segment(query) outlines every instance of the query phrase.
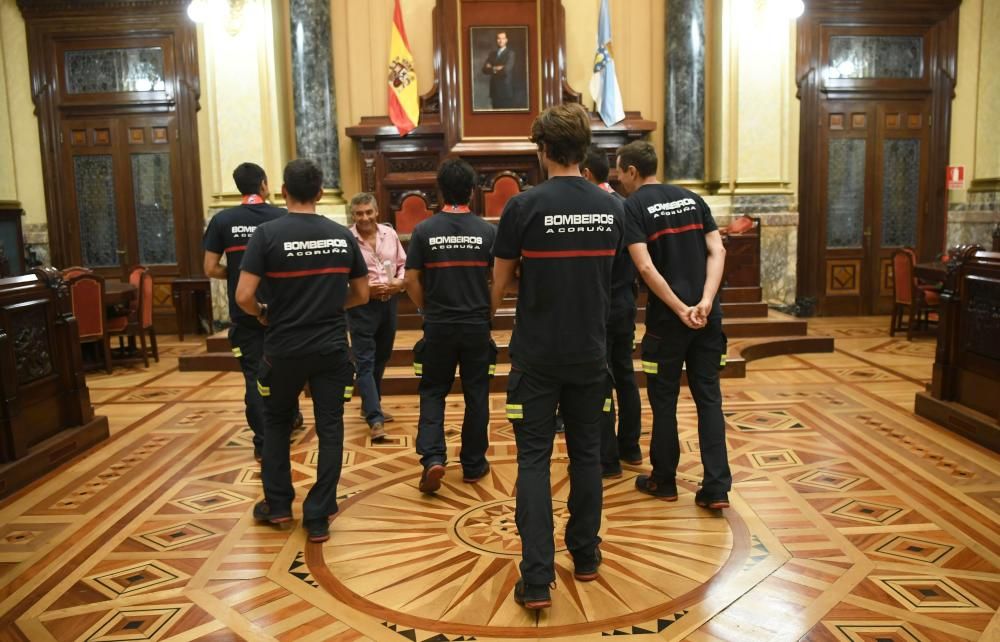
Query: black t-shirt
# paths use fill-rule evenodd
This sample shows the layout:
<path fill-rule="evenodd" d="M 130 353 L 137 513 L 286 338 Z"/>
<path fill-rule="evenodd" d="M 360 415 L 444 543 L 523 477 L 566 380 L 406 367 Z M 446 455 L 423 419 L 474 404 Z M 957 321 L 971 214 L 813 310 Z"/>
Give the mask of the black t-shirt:
<path fill-rule="evenodd" d="M 406 269 L 420 269 L 424 294 L 424 320 L 429 323 L 489 324 L 490 298 L 488 280 L 496 228 L 475 214 L 441 212 L 417 225 L 412 233 L 407 251 Z"/>
<path fill-rule="evenodd" d="M 260 327 L 255 318 L 243 312 L 236 303 L 235 294 L 241 268 L 241 261 L 248 242 L 258 225 L 278 218 L 286 213 L 285 209 L 275 207 L 265 203 L 241 205 L 221 211 L 211 218 L 204 235 L 203 246 L 205 250 L 226 256 L 227 272 L 227 289 L 230 318 L 233 323 L 253 327 Z M 258 290 L 258 299 L 266 302 L 266 290 Z"/>
<path fill-rule="evenodd" d="M 279 219 L 259 226 L 248 244 L 241 266 L 242 270 L 259 276 L 269 285 L 268 324 L 265 340 L 265 354 L 287 358 L 317 354 L 331 354 L 347 347 L 344 305 L 347 296 L 349 279 L 367 276 L 368 270 L 357 241 L 347 228 L 320 215 L 292 213 Z"/>
<path fill-rule="evenodd" d="M 613 262 L 616 255 L 624 249 L 623 213 L 620 201 L 581 177 L 556 177 L 513 197 L 506 205 L 498 226 L 494 255 L 502 259 L 522 259 L 515 326 L 511 343 L 511 354 L 513 363 L 560 365 L 595 362 L 605 358 L 606 325 L 610 311 Z"/>
<path fill-rule="evenodd" d="M 613 265 L 612 278 L 612 298 L 609 322 L 614 323 L 626 319 L 635 311 L 637 290 L 635 267 L 626 248 L 617 254 Z M 611 192 L 612 197 L 619 203 L 624 204 L 624 197 L 616 192 Z"/>
<path fill-rule="evenodd" d="M 679 299 L 688 305 L 696 305 L 702 298 L 707 270 L 707 251 L 706 234 L 718 229 L 709 207 L 699 195 L 680 187 L 663 184 L 649 184 L 641 187 L 626 200 L 627 244 L 646 243 L 653 263 Z M 681 320 L 657 297 L 651 294 L 647 308 L 646 328 L 672 327 Z M 711 319 L 721 319 L 721 309 L 717 292 L 710 315 Z"/>

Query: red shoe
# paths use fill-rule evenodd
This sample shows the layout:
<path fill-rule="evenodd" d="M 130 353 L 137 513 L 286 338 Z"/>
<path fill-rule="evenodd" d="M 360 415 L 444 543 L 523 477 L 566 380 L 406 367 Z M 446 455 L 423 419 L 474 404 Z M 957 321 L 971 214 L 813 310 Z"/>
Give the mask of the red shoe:
<path fill-rule="evenodd" d="M 441 464 L 432 464 L 423 470 L 418 487 L 420 491 L 426 494 L 432 494 L 441 488 L 441 481 L 445 474 L 445 467 Z"/>

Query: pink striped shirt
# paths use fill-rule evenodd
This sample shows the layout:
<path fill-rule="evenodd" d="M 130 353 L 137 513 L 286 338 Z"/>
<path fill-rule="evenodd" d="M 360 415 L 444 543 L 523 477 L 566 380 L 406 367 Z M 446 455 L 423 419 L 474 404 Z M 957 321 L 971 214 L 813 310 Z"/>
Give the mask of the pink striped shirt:
<path fill-rule="evenodd" d="M 356 225 L 352 225 L 349 229 L 358 241 L 368 268 L 369 285 L 382 284 L 388 284 L 390 277 L 402 279 L 405 272 L 406 254 L 394 229 L 387 225 L 377 223 L 376 247 L 372 248 L 362 237 L 358 231 Z M 385 261 L 390 261 L 390 273 L 386 272 Z"/>

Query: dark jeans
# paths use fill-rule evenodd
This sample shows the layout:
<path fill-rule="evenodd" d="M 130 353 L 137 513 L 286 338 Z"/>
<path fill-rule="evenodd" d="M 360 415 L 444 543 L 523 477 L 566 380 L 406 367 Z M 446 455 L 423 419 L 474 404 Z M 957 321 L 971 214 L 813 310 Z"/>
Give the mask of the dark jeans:
<path fill-rule="evenodd" d="M 601 541 L 598 535 L 601 521 L 602 489 L 600 456 L 602 418 L 605 401 L 610 395 L 611 383 L 605 361 L 570 366 L 522 367 L 515 361 L 509 377 L 507 396 L 507 415 L 514 425 L 517 449 L 518 469 L 516 496 L 516 522 L 522 542 L 521 575 L 528 584 L 547 584 L 554 581 L 554 550 L 550 471 L 550 463 L 555 433 L 555 413 L 558 404 L 565 423 L 565 435 L 569 457 L 570 491 L 568 505 L 570 517 L 566 527 L 565 542 L 574 559 L 584 562 L 592 561 L 595 548 Z"/>
<path fill-rule="evenodd" d="M 634 310 L 630 316 L 609 322 L 607 333 L 607 351 L 608 365 L 614 379 L 614 387 L 617 400 L 617 417 L 618 423 L 617 438 L 615 429 L 616 411 L 613 401 L 610 412 L 605 415 L 601 441 L 602 449 L 602 469 L 606 472 L 616 472 L 621 470 L 619 459 L 632 460 L 641 459 L 642 453 L 639 444 L 641 432 L 641 400 L 635 378 L 633 363 L 634 337 L 634 319 L 635 315 Z"/>
<path fill-rule="evenodd" d="M 446 397 L 454 382 L 456 365 L 459 369 L 465 404 L 465 413 L 462 428 L 460 459 L 464 473 L 469 476 L 479 476 L 487 465 L 486 454 L 488 443 L 490 365 L 495 362 L 496 348 L 492 341 L 488 324 L 439 324 L 425 323 L 424 336 L 414 348 L 414 365 L 421 377 L 419 385 L 420 409 L 416 445 L 423 466 L 427 467 L 435 463 L 445 464 L 448 458 L 443 426 Z"/>
<path fill-rule="evenodd" d="M 695 331 L 680 324 L 661 338 L 647 332 L 642 343 L 642 358 L 647 377 L 647 389 L 653 415 L 653 425 L 650 449 L 653 480 L 668 484 L 674 483 L 680 452 L 676 410 L 682 372 L 685 363 L 689 387 L 697 408 L 699 442 L 704 473 L 702 491 L 707 497 L 714 498 L 724 496 L 731 488 L 732 478 L 728 462 L 719 374 L 727 348 L 727 341 L 722 329 L 721 319 L 710 320 L 706 327 Z"/>
<path fill-rule="evenodd" d="M 357 370 L 357 387 L 362 400 L 362 408 L 369 425 L 384 421 L 381 405 L 381 384 L 386 366 L 391 356 L 397 327 L 397 302 L 395 296 L 386 302 L 373 300 L 367 304 L 349 309 L 348 314 L 352 350 Z"/>
<path fill-rule="evenodd" d="M 258 379 L 264 401 L 266 421 L 265 440 L 261 474 L 266 500 L 274 513 L 290 509 L 295 493 L 292 483 L 290 464 L 290 435 L 296 412 L 298 398 L 308 381 L 313 399 L 316 432 L 319 444 L 319 457 L 316 482 L 306 497 L 303 507 L 304 520 L 325 518 L 337 512 L 337 487 L 341 473 L 344 441 L 343 406 L 352 386 L 353 368 L 345 351 L 332 354 L 315 355 L 290 359 L 266 356 L 262 360 Z"/>

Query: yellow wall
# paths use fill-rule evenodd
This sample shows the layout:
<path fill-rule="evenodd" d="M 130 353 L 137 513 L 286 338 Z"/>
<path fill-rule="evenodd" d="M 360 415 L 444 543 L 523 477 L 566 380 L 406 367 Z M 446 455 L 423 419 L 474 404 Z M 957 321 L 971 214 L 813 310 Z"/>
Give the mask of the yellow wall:
<path fill-rule="evenodd" d="M 997 36 L 1000 31 L 1000 0 L 983 0 L 982 15 L 980 28 L 981 42 L 979 69 L 978 105 L 976 118 L 977 126 L 974 180 L 1000 180 L 1000 97 L 1000 40 Z"/>
<path fill-rule="evenodd" d="M 0 62 L 3 68 L 0 72 L 0 104 L 0 129 L 7 130 L 0 134 L 0 200 L 19 201 L 25 212 L 25 224 L 45 224 L 46 212 L 38 126 L 32 101 L 24 21 L 14 0 L 0 0 Z"/>

